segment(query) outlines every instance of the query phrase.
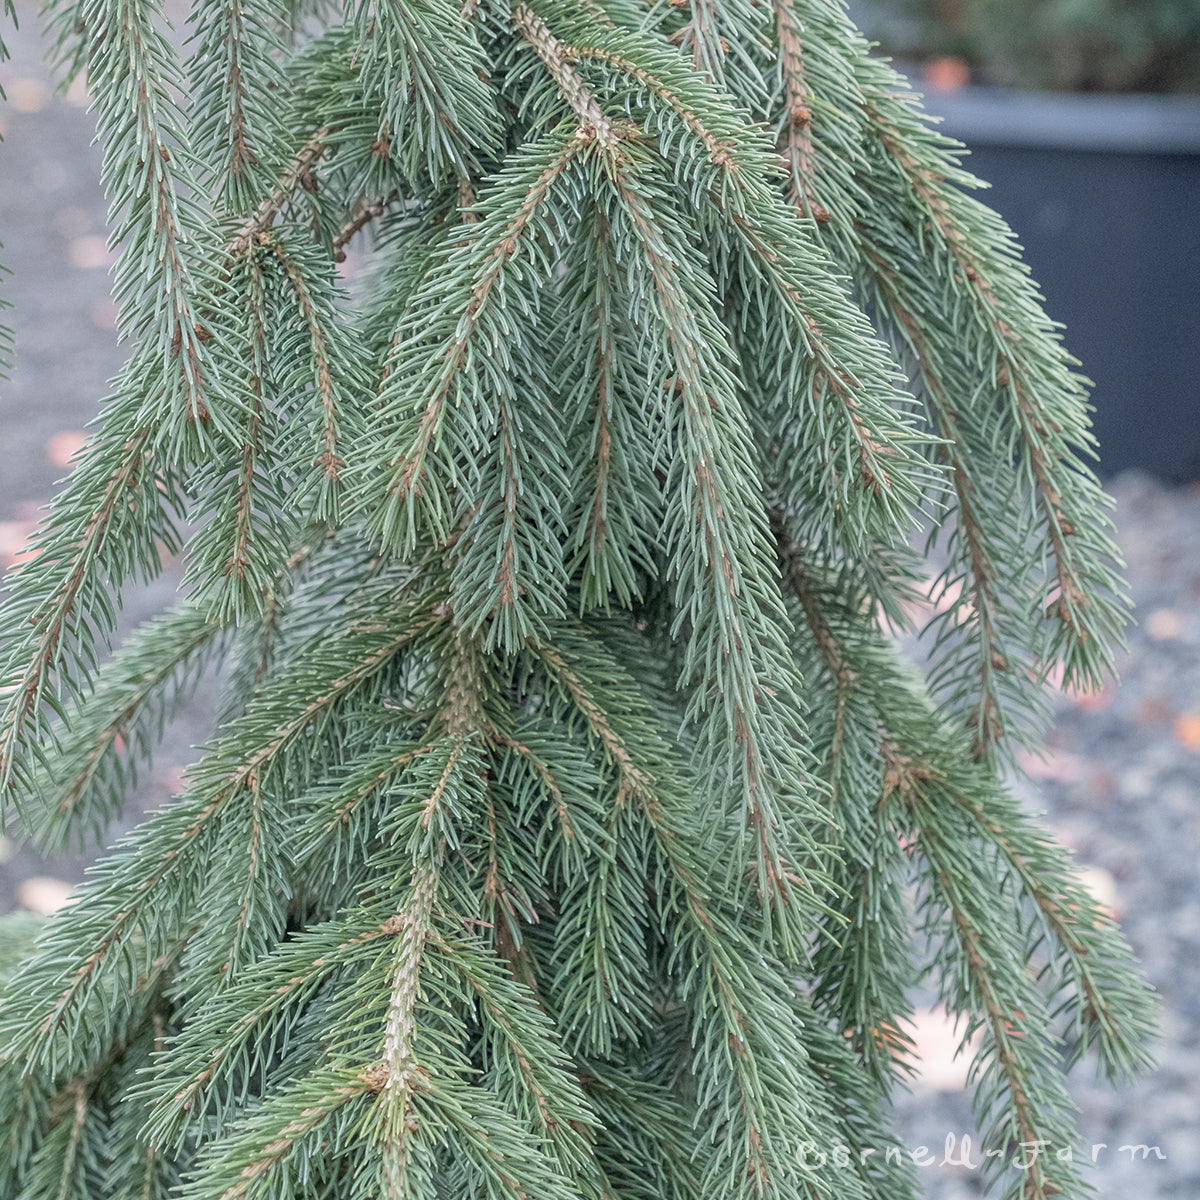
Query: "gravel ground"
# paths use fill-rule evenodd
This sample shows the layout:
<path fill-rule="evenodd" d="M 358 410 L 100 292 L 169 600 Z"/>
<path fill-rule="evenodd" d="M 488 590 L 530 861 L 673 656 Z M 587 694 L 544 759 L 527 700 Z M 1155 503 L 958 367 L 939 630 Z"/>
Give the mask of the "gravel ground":
<path fill-rule="evenodd" d="M 1164 1007 L 1158 1072 L 1134 1087 L 1113 1091 L 1079 1068 L 1072 1090 L 1080 1110 L 1076 1159 L 1096 1157 L 1094 1180 L 1101 1197 L 1200 1197 L 1200 915 L 1200 582 L 1200 488 L 1165 489 L 1145 473 L 1126 472 L 1108 485 L 1117 502 L 1118 533 L 1140 619 L 1119 662 L 1120 682 L 1095 696 L 1059 702 L 1045 762 L 1027 764 L 1031 778 L 1020 785 L 1031 808 L 1043 811 L 1061 841 L 1072 849 L 1096 891 L 1114 908 Z M 973 1130 L 967 1098 L 958 1087 L 964 1071 L 951 1065 L 944 1027 L 931 1016 L 919 1028 L 933 1060 L 924 1080 L 897 1104 L 908 1148 L 927 1146 L 940 1165 L 947 1135 Z M 931 1200 L 963 1200 L 983 1194 L 979 1172 L 935 1165 L 923 1171 Z M 1159 1147 L 1145 1154 L 1120 1147 Z"/>
<path fill-rule="evenodd" d="M 17 359 L 9 381 L 0 380 L 0 433 L 3 449 L 0 470 L 0 573 L 13 562 L 74 449 L 125 358 L 124 348 L 117 344 L 108 270 L 114 258 L 106 248 L 106 202 L 99 184 L 102 152 L 92 144 L 94 127 L 83 88 L 76 84 L 65 97 L 54 96 L 31 15 L 22 11 L 22 26 L 14 36 L 6 23 L 2 34 L 13 58 L 0 66 L 0 82 L 9 100 L 0 104 L 0 262 L 12 275 L 0 278 L 0 296 L 15 306 L 0 317 L 16 334 Z M 54 880 L 78 880 L 90 858 L 81 855 L 48 863 L 27 849 L 0 840 L 0 910 L 12 908 L 25 896 L 34 903 L 51 903 L 58 890 Z M 170 730 L 154 770 L 143 779 L 141 808 L 154 807 L 169 799 L 190 745 L 210 723 L 211 689 L 202 689 L 180 722 Z M 129 628 L 172 603 L 181 573 L 172 566 L 152 586 L 138 589 L 126 598 L 123 626 Z"/>
<path fill-rule="evenodd" d="M 1097 890 L 1115 907 L 1165 1006 L 1159 1073 L 1134 1088 L 1116 1092 L 1094 1085 L 1081 1073 L 1075 1084 L 1082 1136 L 1075 1156 L 1096 1159 L 1095 1183 L 1101 1197 L 1200 1197 L 1200 853 L 1200 489 L 1164 489 L 1148 476 L 1128 473 L 1113 481 L 1120 538 L 1141 620 L 1121 661 L 1121 684 L 1083 701 L 1062 700 L 1045 763 L 1031 763 L 1027 795 L 1087 868 Z M 25 27 L 10 43 L 14 60 L 0 67 L 10 104 L 0 107 L 0 229 L 5 241 L 0 261 L 14 272 L 0 293 L 14 302 L 19 358 L 10 383 L 0 383 L 0 424 L 4 450 L 0 472 L 0 567 L 11 563 L 104 389 L 124 357 L 115 340 L 104 243 L 105 203 L 96 183 L 100 162 L 81 90 L 53 99 L 32 33 Z M 921 1171 L 932 1198 L 953 1200 L 980 1195 L 980 1172 L 944 1164 L 946 1137 L 972 1130 L 960 1063 L 952 1063 L 944 1028 L 934 1013 L 925 1013 L 918 1032 L 929 1062 L 924 1078 L 897 1105 L 907 1147 L 929 1147 L 932 1164 Z M 48 862 L 9 841 L 0 841 L 0 908 L 47 906 L 83 873 L 85 857 Z M 166 742 L 138 797 L 143 807 L 155 806 L 171 795 L 189 747 L 211 723 L 212 696 L 203 689 Z M 133 623 L 166 606 L 179 580 L 172 569 L 156 584 L 129 597 L 125 618 Z M 1145 1160 L 1121 1146 L 1156 1146 Z"/>

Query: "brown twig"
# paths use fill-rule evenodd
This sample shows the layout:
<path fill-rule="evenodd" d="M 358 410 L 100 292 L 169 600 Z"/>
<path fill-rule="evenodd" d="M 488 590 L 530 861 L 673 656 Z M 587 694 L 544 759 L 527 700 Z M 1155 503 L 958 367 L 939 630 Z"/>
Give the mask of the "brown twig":
<path fill-rule="evenodd" d="M 377 197 L 360 205 L 356 214 L 342 226 L 332 243 L 333 258 L 335 262 L 344 262 L 346 257 L 346 247 L 355 236 L 371 222 L 383 214 L 389 206 L 398 199 L 398 192 L 393 191 L 390 195 Z"/>
<path fill-rule="evenodd" d="M 772 0 L 785 94 L 784 122 L 780 134 L 780 147 L 788 164 L 790 177 L 790 198 L 794 206 L 805 215 L 822 224 L 832 222 L 832 214 L 814 198 L 816 169 L 811 127 L 813 118 L 807 84 L 800 22 L 793 7 L 792 0 Z"/>

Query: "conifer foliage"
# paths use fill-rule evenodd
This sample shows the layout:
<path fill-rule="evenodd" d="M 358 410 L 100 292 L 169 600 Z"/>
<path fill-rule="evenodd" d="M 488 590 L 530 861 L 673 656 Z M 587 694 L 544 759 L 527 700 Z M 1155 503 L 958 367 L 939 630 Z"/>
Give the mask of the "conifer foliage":
<path fill-rule="evenodd" d="M 780 1200 L 803 1196 L 905 1200 L 919 1189 L 889 1130 L 888 1099 L 913 1066 L 908 995 L 926 977 L 975 1049 L 972 1084 L 988 1147 L 1048 1146 L 1025 1171 L 988 1159 L 1005 1196 L 1082 1196 L 1065 1070 L 1085 1055 L 1116 1081 L 1145 1068 L 1154 1008 L 1120 935 L 1045 830 L 1004 789 L 1013 749 L 1037 744 L 1049 677 L 1086 688 L 1105 677 L 1126 613 L 1104 498 L 1091 471 L 1085 392 L 1000 219 L 969 195 L 974 182 L 891 68 L 873 58 L 834 0 L 384 0 L 196 1 L 182 55 L 153 0 L 49 0 L 55 52 L 67 76 L 85 70 L 105 154 L 121 328 L 132 353 L 5 603 L 0 764 L 8 813 L 49 846 L 105 835 L 175 705 L 208 669 L 226 680 L 218 728 L 175 798 L 114 847 L 10 975 L 2 1006 L 0 1189 L 23 1200 L 99 1197 L 566 1200 Z M 123 588 L 183 552 L 185 596 L 106 657 Z M 902 660 L 895 634 L 936 609 L 918 666 Z"/>

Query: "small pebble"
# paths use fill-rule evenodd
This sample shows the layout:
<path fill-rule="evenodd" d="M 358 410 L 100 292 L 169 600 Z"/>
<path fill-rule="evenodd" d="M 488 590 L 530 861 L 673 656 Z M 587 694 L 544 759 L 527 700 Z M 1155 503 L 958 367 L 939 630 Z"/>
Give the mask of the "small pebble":
<path fill-rule="evenodd" d="M 1182 630 L 1182 623 L 1178 612 L 1172 609 L 1157 609 L 1149 614 L 1145 621 L 1146 630 L 1150 637 L 1156 641 L 1164 641 L 1177 639 L 1180 635 Z"/>

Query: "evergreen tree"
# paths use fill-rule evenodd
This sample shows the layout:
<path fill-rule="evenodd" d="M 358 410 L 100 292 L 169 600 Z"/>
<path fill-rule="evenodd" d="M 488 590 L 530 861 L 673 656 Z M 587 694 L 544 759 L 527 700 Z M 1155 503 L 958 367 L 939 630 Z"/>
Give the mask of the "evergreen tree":
<path fill-rule="evenodd" d="M 1087 1054 L 1114 1080 L 1145 1069 L 1154 1008 L 1120 935 L 1048 834 L 1004 789 L 1013 747 L 1037 745 L 1050 676 L 1084 688 L 1104 678 L 1127 611 L 1088 430 L 1085 392 L 1000 219 L 973 198 L 959 155 L 830 0 L 500 0 L 196 1 L 186 60 L 164 33 L 155 0 L 49 0 L 56 53 L 67 77 L 85 69 L 104 148 L 126 366 L 6 601 L 0 761 L 8 811 L 48 847 L 100 835 L 120 812 L 164 720 L 213 663 L 226 679 L 218 729 L 175 799 L 116 845 L 16 967 L 2 1001 L 0 1187 L 18 1197 L 634 1200 L 912 1197 L 918 1186 L 889 1129 L 888 1097 L 913 1066 L 908 993 L 927 974 L 976 1052 L 972 1085 L 989 1147 L 1049 1146 L 1026 1171 L 988 1159 L 1007 1196 L 1080 1196 L 1065 1069 Z M 183 546 L 186 596 L 105 658 L 123 587 Z M 931 594 L 940 604 L 919 664 L 903 662 L 895 636 Z M 366 265 L 348 290 L 337 267 L 353 248 Z"/>

